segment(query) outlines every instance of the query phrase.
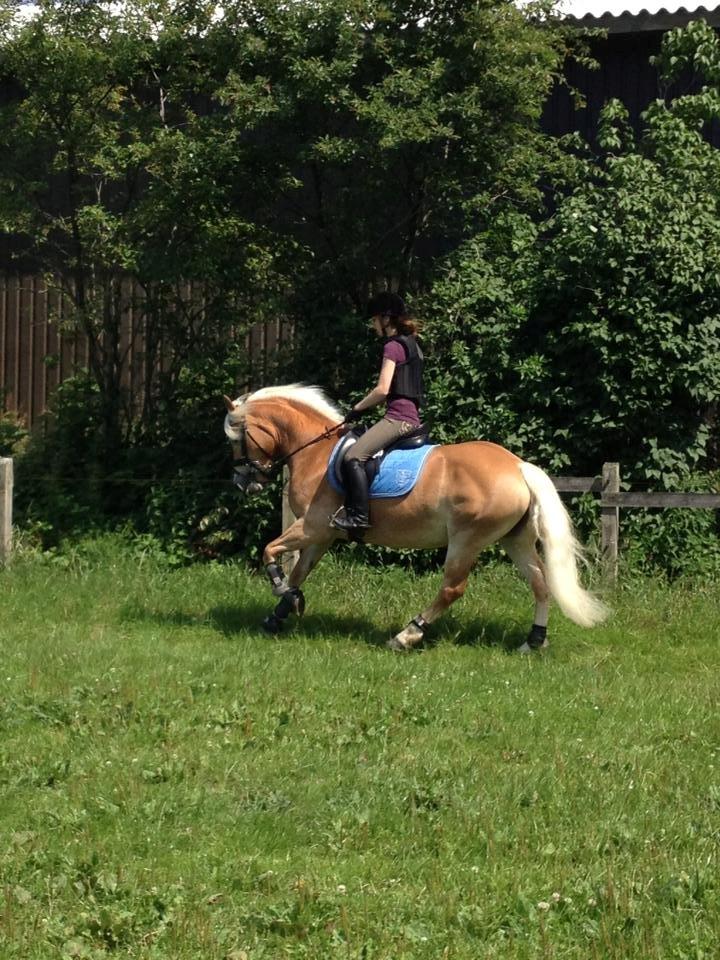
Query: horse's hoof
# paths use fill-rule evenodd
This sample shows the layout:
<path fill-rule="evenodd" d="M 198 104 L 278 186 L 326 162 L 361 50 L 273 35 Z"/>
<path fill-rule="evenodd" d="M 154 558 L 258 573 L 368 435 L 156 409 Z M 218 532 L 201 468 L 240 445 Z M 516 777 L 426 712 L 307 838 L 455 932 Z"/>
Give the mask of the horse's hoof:
<path fill-rule="evenodd" d="M 386 648 L 395 652 L 410 653 L 412 648 L 403 643 L 397 636 L 396 636 L 386 641 Z"/>
<path fill-rule="evenodd" d="M 296 614 L 298 617 L 302 617 L 305 611 L 305 598 L 303 593 L 299 588 L 295 588 L 288 592 L 291 594 L 290 598 L 292 605 L 292 612 Z"/>
<path fill-rule="evenodd" d="M 521 646 L 517 648 L 516 652 L 522 655 L 528 655 L 545 651 L 549 648 L 549 644 L 546 638 L 540 645 L 530 645 L 526 640 Z"/>
<path fill-rule="evenodd" d="M 547 633 L 547 625 L 533 624 L 524 643 L 518 648 L 518 652 L 522 654 L 528 654 L 533 652 L 545 650 L 548 646 Z"/>
<path fill-rule="evenodd" d="M 271 614 L 263 620 L 263 627 L 265 631 L 271 634 L 278 634 L 283 629 L 283 622 L 275 614 Z"/>

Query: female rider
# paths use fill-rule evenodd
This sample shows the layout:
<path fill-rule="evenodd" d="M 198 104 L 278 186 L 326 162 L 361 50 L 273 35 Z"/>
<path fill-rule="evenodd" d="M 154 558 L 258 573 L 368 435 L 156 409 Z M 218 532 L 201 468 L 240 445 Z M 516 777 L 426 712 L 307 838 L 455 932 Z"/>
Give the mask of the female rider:
<path fill-rule="evenodd" d="M 368 483 L 365 464 L 374 454 L 400 439 L 421 425 L 419 407 L 422 401 L 422 381 L 423 355 L 416 339 L 418 327 L 415 321 L 408 317 L 406 307 L 401 297 L 386 290 L 375 296 L 367 307 L 377 336 L 385 338 L 382 364 L 377 385 L 353 407 L 346 417 L 346 422 L 355 421 L 367 410 L 387 401 L 385 415 L 364 433 L 349 449 L 342 464 L 342 473 L 346 490 L 345 517 L 333 517 L 330 525 L 345 531 L 365 530 L 370 527 L 368 512 Z"/>

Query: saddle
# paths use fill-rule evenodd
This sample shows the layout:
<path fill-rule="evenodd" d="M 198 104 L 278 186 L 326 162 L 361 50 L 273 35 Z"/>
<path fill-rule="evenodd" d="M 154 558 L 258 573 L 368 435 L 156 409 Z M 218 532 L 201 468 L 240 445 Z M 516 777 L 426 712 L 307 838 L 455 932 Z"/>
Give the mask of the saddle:
<path fill-rule="evenodd" d="M 374 455 L 365 462 L 370 497 L 400 496 L 412 489 L 418 478 L 426 457 L 434 447 L 429 438 L 429 429 L 426 424 L 421 425 Z M 342 463 L 347 452 L 365 431 L 364 426 L 352 430 L 343 437 L 334 448 L 328 464 L 328 479 L 335 490 L 344 494 L 344 483 L 342 475 Z M 392 475 L 383 483 L 384 472 L 381 476 L 380 470 L 387 457 L 388 467 L 393 466 Z"/>

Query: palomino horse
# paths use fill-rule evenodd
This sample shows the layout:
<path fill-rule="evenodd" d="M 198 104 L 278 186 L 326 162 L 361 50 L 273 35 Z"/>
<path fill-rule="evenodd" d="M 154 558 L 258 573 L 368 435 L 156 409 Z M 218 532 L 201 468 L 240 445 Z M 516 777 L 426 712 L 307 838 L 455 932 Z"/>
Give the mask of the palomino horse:
<path fill-rule="evenodd" d="M 571 522 L 550 478 L 540 469 L 493 443 L 478 441 L 437 447 L 429 453 L 419 480 L 410 493 L 398 498 L 372 500 L 371 527 L 364 536 L 365 542 L 396 548 L 430 549 L 447 547 L 442 587 L 433 601 L 387 644 L 392 649 L 405 652 L 422 642 L 427 626 L 434 622 L 464 593 L 473 563 L 482 549 L 498 540 L 530 584 L 535 600 L 534 622 L 522 651 L 547 646 L 546 631 L 551 596 L 569 619 L 587 628 L 601 621 L 607 613 L 602 603 L 581 587 L 578 575 L 580 547 L 573 534 Z M 279 603 L 265 622 L 266 629 L 276 633 L 290 613 L 303 614 L 304 599 L 300 586 L 332 543 L 348 535 L 329 526 L 329 519 L 341 506 L 341 496 L 332 489 L 326 477 L 327 462 L 343 422 L 342 415 L 317 388 L 294 385 L 262 389 L 233 401 L 226 397 L 225 431 L 233 446 L 235 482 L 242 492 L 258 492 L 284 463 L 289 466 L 289 502 L 297 520 L 264 548 L 263 561 Z M 300 551 L 298 561 L 287 580 L 277 562 L 285 551 Z M 543 544 L 543 561 L 536 551 L 537 540 Z"/>

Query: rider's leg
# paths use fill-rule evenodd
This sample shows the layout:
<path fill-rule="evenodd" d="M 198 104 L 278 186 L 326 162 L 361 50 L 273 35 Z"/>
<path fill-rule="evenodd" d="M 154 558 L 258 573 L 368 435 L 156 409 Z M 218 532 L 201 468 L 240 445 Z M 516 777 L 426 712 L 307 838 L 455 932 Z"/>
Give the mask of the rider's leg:
<path fill-rule="evenodd" d="M 369 528 L 369 493 L 365 464 L 372 456 L 409 432 L 413 426 L 403 421 L 397 421 L 383 418 L 362 435 L 357 442 L 349 448 L 342 465 L 342 473 L 346 488 L 346 517 L 334 517 L 330 525 L 342 530 L 360 530 Z"/>
<path fill-rule="evenodd" d="M 366 529 L 370 528 L 369 515 L 369 485 L 366 470 L 366 462 L 355 458 L 349 458 L 342 463 L 342 475 L 346 491 L 345 508 L 345 517 L 334 517 L 332 525 L 339 529 Z"/>

